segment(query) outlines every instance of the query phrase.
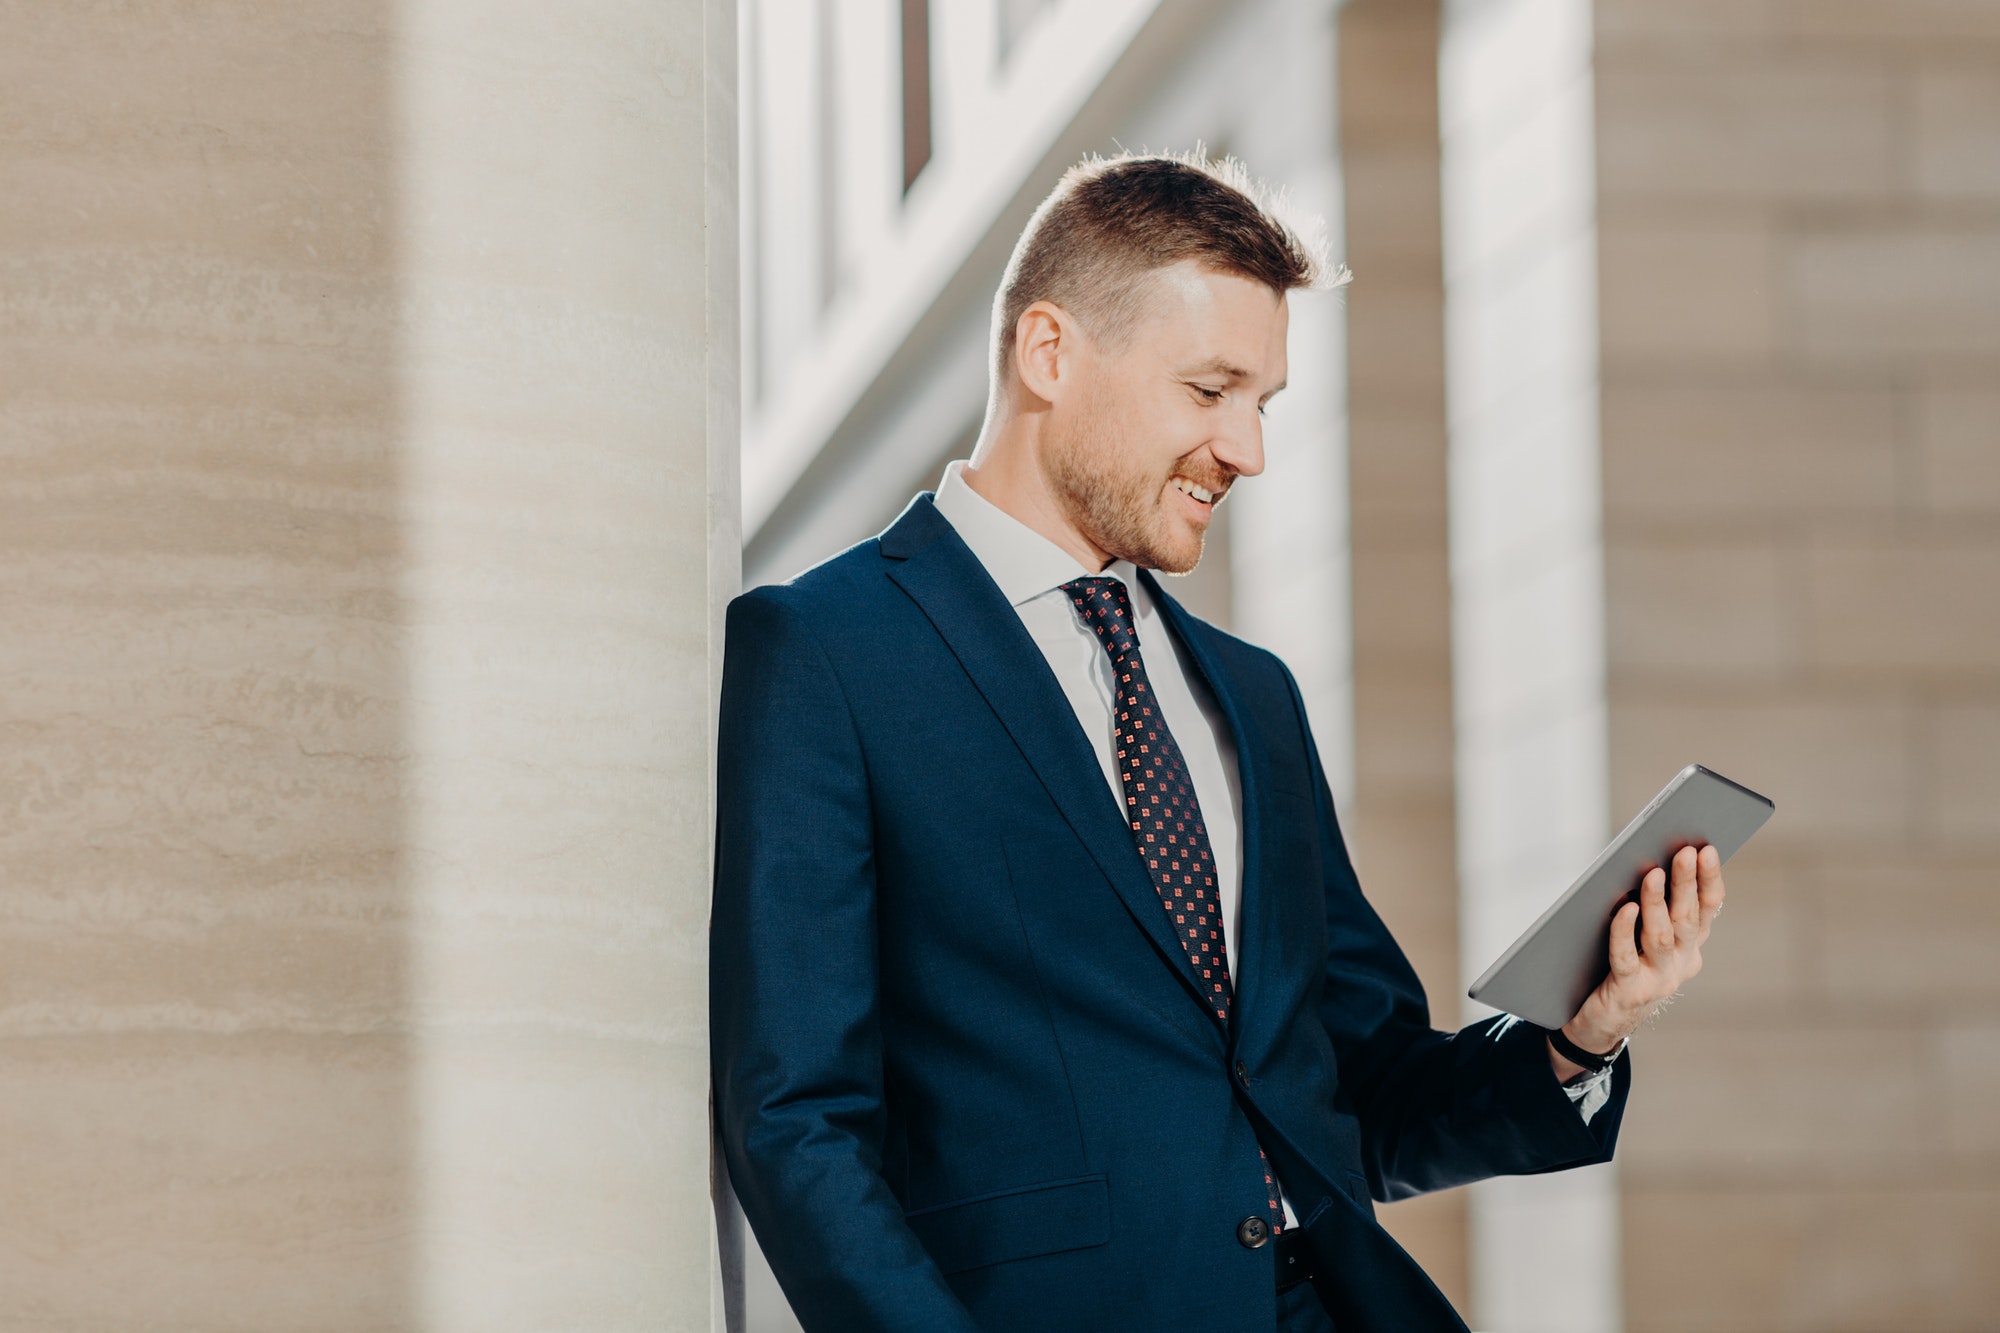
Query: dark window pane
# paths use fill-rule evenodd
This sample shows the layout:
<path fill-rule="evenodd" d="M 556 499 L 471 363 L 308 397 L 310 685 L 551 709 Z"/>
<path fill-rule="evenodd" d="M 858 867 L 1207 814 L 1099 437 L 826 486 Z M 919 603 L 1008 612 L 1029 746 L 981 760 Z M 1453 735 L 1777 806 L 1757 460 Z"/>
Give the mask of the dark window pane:
<path fill-rule="evenodd" d="M 932 146 L 931 86 L 928 0 L 902 0 L 902 63 L 904 188 L 906 192 L 930 159 Z"/>

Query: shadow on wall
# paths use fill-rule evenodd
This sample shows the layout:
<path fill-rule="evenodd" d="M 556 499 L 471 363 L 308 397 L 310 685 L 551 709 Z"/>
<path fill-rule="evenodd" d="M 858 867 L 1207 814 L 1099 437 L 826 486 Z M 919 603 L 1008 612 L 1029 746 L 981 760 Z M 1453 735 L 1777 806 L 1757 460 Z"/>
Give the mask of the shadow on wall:
<path fill-rule="evenodd" d="M 0 1059 L 8 1091 L 0 1101 L 0 1326 L 392 1329 L 414 1325 L 404 799 L 406 665 L 401 635 L 391 18 L 378 0 L 313 6 L 11 6 L 0 57 L 0 556 Z"/>

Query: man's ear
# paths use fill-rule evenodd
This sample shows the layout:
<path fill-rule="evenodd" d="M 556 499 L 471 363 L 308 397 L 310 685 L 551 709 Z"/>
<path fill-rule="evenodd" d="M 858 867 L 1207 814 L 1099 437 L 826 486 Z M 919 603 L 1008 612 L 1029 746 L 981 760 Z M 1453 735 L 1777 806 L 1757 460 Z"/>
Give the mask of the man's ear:
<path fill-rule="evenodd" d="M 1046 402 L 1055 403 L 1074 377 L 1075 361 L 1082 335 L 1069 314 L 1053 303 L 1045 300 L 1032 303 L 1022 313 L 1016 324 L 1013 345 L 1013 366 L 1022 386 L 1029 394 Z"/>

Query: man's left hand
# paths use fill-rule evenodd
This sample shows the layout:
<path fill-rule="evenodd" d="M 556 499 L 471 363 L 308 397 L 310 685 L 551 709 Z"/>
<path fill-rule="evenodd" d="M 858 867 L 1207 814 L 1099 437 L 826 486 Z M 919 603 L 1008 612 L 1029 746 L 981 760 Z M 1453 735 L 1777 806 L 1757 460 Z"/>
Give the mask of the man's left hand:
<path fill-rule="evenodd" d="M 1682 848 L 1673 858 L 1670 901 L 1665 870 L 1651 869 L 1641 881 L 1638 901 L 1623 903 L 1611 921 L 1609 935 L 1610 972 L 1561 1031 L 1586 1052 L 1609 1053 L 1701 969 L 1701 948 L 1723 903 L 1724 891 L 1719 856 L 1713 847 L 1689 847 Z M 1585 1071 L 1549 1046 L 1551 1062 L 1563 1082 Z"/>

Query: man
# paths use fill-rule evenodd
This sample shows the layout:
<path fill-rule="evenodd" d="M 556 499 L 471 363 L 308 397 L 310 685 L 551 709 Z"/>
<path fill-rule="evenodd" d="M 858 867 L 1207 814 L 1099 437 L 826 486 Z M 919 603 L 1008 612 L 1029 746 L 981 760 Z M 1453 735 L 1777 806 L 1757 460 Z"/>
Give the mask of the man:
<path fill-rule="evenodd" d="M 746 592 L 729 605 L 719 741 L 717 862 L 711 957 L 714 1078 L 721 1140 L 744 1211 L 807 1330 L 1462 1330 L 1453 1308 L 1373 1219 L 1372 1200 L 1609 1160 L 1630 1087 L 1626 1036 L 1691 974 L 1724 893 L 1712 851 L 1676 858 L 1670 902 L 1657 870 L 1611 924 L 1612 974 L 1559 1034 L 1502 1017 L 1449 1033 L 1431 1028 L 1422 987 L 1357 886 L 1296 684 L 1280 660 L 1187 614 L 1150 572 L 1193 569 L 1215 504 L 1262 468 L 1260 413 L 1286 379 L 1287 291 L 1330 284 L 1324 260 L 1232 164 L 1129 156 L 1073 168 L 1027 225 L 996 297 L 991 397 L 979 443 L 883 532 L 787 582 Z"/>

